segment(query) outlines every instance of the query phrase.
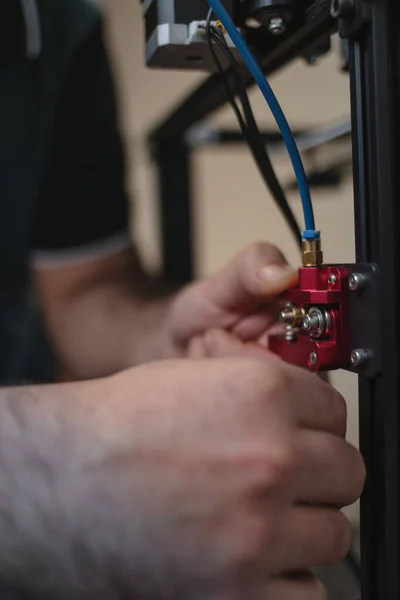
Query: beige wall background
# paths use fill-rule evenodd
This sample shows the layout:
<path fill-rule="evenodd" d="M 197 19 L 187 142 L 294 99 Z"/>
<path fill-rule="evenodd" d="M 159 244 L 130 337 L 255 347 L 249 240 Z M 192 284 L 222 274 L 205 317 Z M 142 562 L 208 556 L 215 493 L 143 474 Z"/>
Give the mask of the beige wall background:
<path fill-rule="evenodd" d="M 102 0 L 108 23 L 109 45 L 115 71 L 121 107 L 121 123 L 129 158 L 129 188 L 135 205 L 134 234 L 148 265 L 153 268 L 159 261 L 159 254 L 155 189 L 155 174 L 148 158 L 145 140 L 147 131 L 176 105 L 204 75 L 191 73 L 152 71 L 144 67 L 143 23 L 138 0 Z M 245 146 L 238 148 L 207 149 L 196 153 L 195 167 L 197 270 L 200 275 L 208 273 L 216 268 L 249 243 L 260 240 L 268 240 L 282 248 L 293 265 L 300 263 L 298 253 L 285 225 L 264 187 Z M 337 51 L 312 68 L 299 61 L 275 76 L 271 82 L 292 127 L 316 126 L 346 117 L 350 112 L 348 80 L 341 70 Z M 341 188 L 314 194 L 317 223 L 322 232 L 326 262 L 354 261 L 353 211 L 352 184 L 350 179 Z M 348 435 L 354 444 L 358 439 L 358 422 L 356 377 L 342 372 L 334 375 L 334 383 L 348 400 L 350 421 Z M 253 90 L 251 98 L 256 116 L 261 126 L 274 126 L 266 105 L 259 92 Z M 279 174 L 284 180 L 293 177 L 288 159 L 285 155 L 274 160 Z M 213 117 L 213 122 L 234 127 L 236 123 L 230 109 L 224 109 Z M 297 194 L 292 194 L 289 200 L 301 220 L 300 204 Z M 316 157 L 308 157 L 306 162 L 311 163 Z M 356 519 L 356 508 L 350 514 Z"/>

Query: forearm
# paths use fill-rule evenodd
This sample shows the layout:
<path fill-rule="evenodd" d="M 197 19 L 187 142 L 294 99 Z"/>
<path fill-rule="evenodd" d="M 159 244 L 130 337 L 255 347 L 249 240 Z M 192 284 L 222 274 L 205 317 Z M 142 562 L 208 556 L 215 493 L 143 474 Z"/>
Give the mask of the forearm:
<path fill-rule="evenodd" d="M 104 376 L 144 362 L 170 357 L 173 353 L 167 331 L 167 318 L 170 301 L 169 297 L 160 294 L 160 298 L 146 299 L 139 288 L 119 281 L 106 281 L 83 292 L 75 301 L 71 300 L 64 312 L 63 322 L 57 325 L 57 345 L 63 362 L 73 375 L 83 378 Z"/>
<path fill-rule="evenodd" d="M 85 534 L 79 510 L 74 510 L 71 499 L 77 497 L 82 473 L 82 445 L 86 443 L 81 424 L 89 422 L 94 412 L 89 402 L 85 404 L 82 397 L 96 384 L 84 383 L 71 385 L 6 389 L 0 390 L 0 586 L 6 586 L 35 598 L 86 598 L 79 590 L 79 565 L 80 561 L 78 531 L 82 536 L 81 542 L 85 543 Z M 88 574 L 90 578 L 90 553 L 87 549 Z M 99 599 L 108 597 L 98 594 Z"/>
<path fill-rule="evenodd" d="M 133 249 L 98 262 L 58 271 L 37 273 L 37 282 L 51 336 L 63 364 L 72 376 L 83 379 L 104 376 L 144 362 L 169 357 L 173 354 L 166 330 L 166 318 L 172 292 L 164 283 L 147 277 L 141 267 L 139 258 Z"/>

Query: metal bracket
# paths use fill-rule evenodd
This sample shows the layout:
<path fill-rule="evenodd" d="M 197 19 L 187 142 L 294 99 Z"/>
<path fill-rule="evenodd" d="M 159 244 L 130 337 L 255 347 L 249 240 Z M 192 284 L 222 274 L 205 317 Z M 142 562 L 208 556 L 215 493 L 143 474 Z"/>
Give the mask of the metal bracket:
<path fill-rule="evenodd" d="M 356 39 L 361 33 L 366 25 L 371 21 L 372 15 L 372 8 L 370 0 L 332 0 L 331 9 L 332 16 L 338 20 L 338 24 L 339 34 L 342 39 Z"/>
<path fill-rule="evenodd" d="M 367 353 L 366 360 L 360 360 L 358 365 L 351 366 L 347 370 L 371 378 L 377 376 L 382 368 L 382 346 L 380 320 L 380 271 L 378 266 L 373 264 L 357 264 L 355 265 L 343 265 L 348 271 L 350 275 L 349 314 L 349 325 L 350 345 L 353 351 L 360 350 Z"/>
<path fill-rule="evenodd" d="M 353 372 L 368 378 L 376 377 L 382 369 L 382 351 L 379 314 L 380 293 L 379 268 L 372 264 L 335 265 L 318 267 L 307 267 L 299 269 L 299 282 L 297 286 L 287 291 L 284 297 L 287 304 L 280 314 L 280 321 L 286 325 L 285 331 L 269 337 L 269 349 L 287 362 L 314 371 L 321 371 L 341 369 Z"/>

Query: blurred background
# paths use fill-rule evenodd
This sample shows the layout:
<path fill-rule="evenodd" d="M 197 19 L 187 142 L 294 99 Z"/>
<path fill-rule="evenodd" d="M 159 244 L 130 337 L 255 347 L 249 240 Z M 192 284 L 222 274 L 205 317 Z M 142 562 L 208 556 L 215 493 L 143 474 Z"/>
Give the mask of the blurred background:
<path fill-rule="evenodd" d="M 117 86 L 120 108 L 120 121 L 128 157 L 128 186 L 134 206 L 132 224 L 134 235 L 149 268 L 156 269 L 160 262 L 160 251 L 157 208 L 157 183 L 155 169 L 150 160 L 146 140 L 147 133 L 158 122 L 203 78 L 204 74 L 151 70 L 144 67 L 144 41 L 141 8 L 137 0 L 101 0 L 107 23 L 108 41 Z M 214 270 L 250 242 L 266 240 L 279 246 L 293 265 L 299 265 L 299 254 L 286 225 L 265 188 L 245 144 L 201 149 L 195 152 L 194 161 L 196 272 L 199 277 Z M 293 129 L 313 128 L 344 120 L 350 113 L 349 85 L 347 74 L 343 72 L 336 39 L 336 49 L 312 67 L 299 60 L 272 78 L 271 83 Z M 312 191 L 318 226 L 323 233 L 325 260 L 332 263 L 354 262 L 353 197 L 351 174 L 350 170 L 335 186 L 326 186 Z M 355 376 L 340 371 L 333 375 L 333 382 L 348 400 L 349 414 L 349 439 L 356 445 L 358 441 L 357 381 Z M 250 95 L 255 114 L 261 129 L 275 129 L 273 119 L 260 93 L 254 89 Z M 328 157 L 321 151 L 305 153 L 306 168 L 315 169 L 332 160 L 332 152 L 351 157 L 348 140 L 343 146 L 329 150 Z M 345 584 L 346 575 L 339 571 L 336 576 L 334 600 L 356 599 L 354 588 Z M 282 153 L 272 158 L 282 182 L 292 183 L 293 177 L 288 157 Z M 231 107 L 227 107 L 212 118 L 211 124 L 238 129 Z M 301 223 L 301 206 L 296 190 L 289 193 L 292 206 Z M 358 506 L 348 510 L 356 529 L 358 524 Z"/>

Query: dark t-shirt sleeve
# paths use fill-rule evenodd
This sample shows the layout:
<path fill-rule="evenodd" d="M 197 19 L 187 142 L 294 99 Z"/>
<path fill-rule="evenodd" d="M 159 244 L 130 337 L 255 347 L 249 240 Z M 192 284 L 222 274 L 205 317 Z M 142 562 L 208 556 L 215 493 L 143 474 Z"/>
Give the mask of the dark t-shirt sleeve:
<path fill-rule="evenodd" d="M 34 210 L 31 243 L 32 252 L 58 255 L 72 249 L 93 246 L 120 234 L 127 233 L 129 217 L 128 203 L 125 187 L 124 151 L 118 128 L 112 76 L 105 48 L 100 21 L 73 56 L 55 117 L 54 132 L 48 166 Z"/>

